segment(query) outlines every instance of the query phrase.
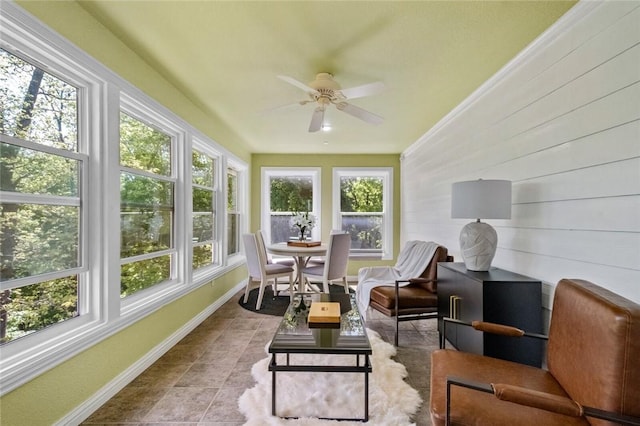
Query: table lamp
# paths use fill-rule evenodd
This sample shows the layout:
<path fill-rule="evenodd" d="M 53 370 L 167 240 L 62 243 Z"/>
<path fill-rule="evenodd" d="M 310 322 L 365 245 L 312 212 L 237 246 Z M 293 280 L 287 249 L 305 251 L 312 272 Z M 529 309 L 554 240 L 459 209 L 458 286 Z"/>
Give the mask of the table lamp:
<path fill-rule="evenodd" d="M 503 180 L 480 180 L 457 182 L 452 185 L 452 207 L 451 214 L 452 218 L 463 218 L 476 219 L 476 221 L 469 223 L 462 228 L 459 239 L 462 257 L 468 270 L 475 271 L 488 271 L 495 254 L 497 245 L 497 234 L 494 228 L 488 224 L 480 221 L 480 219 L 511 219 L 511 181 Z"/>

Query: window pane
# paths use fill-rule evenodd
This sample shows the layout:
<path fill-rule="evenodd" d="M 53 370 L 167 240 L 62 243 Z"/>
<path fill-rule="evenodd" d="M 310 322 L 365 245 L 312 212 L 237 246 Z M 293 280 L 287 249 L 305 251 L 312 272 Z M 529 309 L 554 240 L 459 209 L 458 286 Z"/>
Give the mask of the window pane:
<path fill-rule="evenodd" d="M 230 211 L 237 211 L 237 177 L 235 173 L 227 173 L 227 209 Z"/>
<path fill-rule="evenodd" d="M 193 184 L 209 187 L 214 187 L 214 160 L 210 157 L 195 150 L 192 152 L 192 180 Z"/>
<path fill-rule="evenodd" d="M 298 232 L 296 228 L 292 227 L 290 222 L 293 215 L 291 214 L 273 214 L 270 216 L 271 234 L 271 243 L 277 243 L 289 241 L 291 239 L 298 239 Z"/>
<path fill-rule="evenodd" d="M 61 149 L 77 152 L 77 89 L 65 82 L 29 64 L 4 50 L 0 49 L 0 102 L 2 113 L 0 131 L 7 135 Z"/>
<path fill-rule="evenodd" d="M 121 297 L 123 298 L 136 292 L 150 287 L 161 282 L 168 280 L 170 278 L 171 254 L 154 258 L 126 264 L 121 266 Z"/>
<path fill-rule="evenodd" d="M 42 329 L 50 325 L 78 316 L 78 283 L 77 276 L 73 276 L 45 282 L 5 291 L 0 293 L 0 343 L 6 343 L 20 337 Z"/>
<path fill-rule="evenodd" d="M 354 216 L 342 215 L 342 229 L 351 235 L 351 249 L 382 249 L 382 215 L 358 215 Z"/>
<path fill-rule="evenodd" d="M 121 175 L 121 201 L 123 209 L 137 210 L 142 209 L 148 209 L 152 207 L 167 209 L 172 209 L 174 196 L 173 193 L 174 183 L 135 175 L 124 172 Z"/>
<path fill-rule="evenodd" d="M 199 246 L 195 246 L 193 249 L 193 269 L 195 269 L 212 264 L 214 260 L 213 245 L 209 244 Z"/>
<path fill-rule="evenodd" d="M 193 220 L 193 241 L 196 242 L 210 241 L 213 240 L 214 216 L 211 212 L 207 214 L 198 214 L 194 215 Z"/>
<path fill-rule="evenodd" d="M 171 137 L 121 112 L 120 119 L 120 164 L 123 166 L 165 176 L 171 176 Z"/>
<path fill-rule="evenodd" d="M 0 169 L 2 173 L 0 180 L 0 187 L 1 191 L 35 194 L 42 194 L 62 196 L 78 196 L 79 182 L 79 165 L 78 161 L 5 143 L 0 143 Z"/>
<path fill-rule="evenodd" d="M 125 258 L 137 255 L 145 254 L 167 249 L 171 247 L 172 215 L 171 211 L 154 210 L 148 211 L 121 211 L 121 257 Z"/>
<path fill-rule="evenodd" d="M 0 268 L 2 281 L 78 267 L 80 263 L 79 245 L 80 211 L 79 207 L 24 204 L 1 203 L 0 208 L 0 242 L 3 249 Z"/>
<path fill-rule="evenodd" d="M 228 239 L 227 254 L 234 254 L 240 252 L 239 243 L 239 214 L 233 213 L 228 213 L 228 224 L 227 233 Z"/>
<path fill-rule="evenodd" d="M 313 187 L 312 177 L 308 176 L 289 176 L 285 177 L 270 177 L 270 211 L 275 212 L 293 212 L 312 211 L 313 207 L 312 203 Z"/>
<path fill-rule="evenodd" d="M 383 212 L 383 179 L 375 177 L 341 177 L 340 182 L 341 208 L 341 212 Z"/>
<path fill-rule="evenodd" d="M 202 189 L 193 187 L 193 212 L 213 212 L 214 192 L 211 190 Z"/>

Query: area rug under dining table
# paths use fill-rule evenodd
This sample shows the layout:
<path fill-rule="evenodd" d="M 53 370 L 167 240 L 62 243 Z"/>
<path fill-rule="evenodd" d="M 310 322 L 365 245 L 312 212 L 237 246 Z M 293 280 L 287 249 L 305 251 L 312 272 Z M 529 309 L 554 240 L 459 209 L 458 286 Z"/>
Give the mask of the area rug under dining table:
<path fill-rule="evenodd" d="M 271 374 L 268 370 L 270 355 L 252 365 L 252 375 L 257 383 L 254 387 L 246 390 L 239 399 L 239 409 L 246 419 L 245 426 L 272 425 L 315 426 L 338 425 L 347 426 L 364 424 L 360 422 L 353 422 L 322 420 L 315 417 L 351 417 L 362 415 L 364 399 L 364 381 L 361 374 L 347 373 L 332 373 L 282 372 L 277 374 L 277 412 L 279 416 L 295 416 L 300 418 L 294 419 L 283 419 L 271 415 Z M 403 380 L 408 373 L 405 367 L 391 358 L 397 353 L 394 346 L 382 340 L 377 332 L 367 329 L 372 349 L 371 361 L 372 365 L 369 387 L 369 421 L 366 425 L 387 426 L 412 425 L 411 416 L 415 414 L 422 403 L 419 393 Z M 309 363 L 325 365 L 353 364 L 354 356 L 292 354 L 291 359 L 292 363 Z"/>

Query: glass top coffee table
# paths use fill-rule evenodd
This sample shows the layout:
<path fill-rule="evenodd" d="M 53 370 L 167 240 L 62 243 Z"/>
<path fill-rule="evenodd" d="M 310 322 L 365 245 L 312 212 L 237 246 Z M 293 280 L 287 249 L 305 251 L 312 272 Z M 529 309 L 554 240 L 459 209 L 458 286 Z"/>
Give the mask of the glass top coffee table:
<path fill-rule="evenodd" d="M 272 355 L 269 369 L 272 373 L 272 415 L 277 416 L 276 409 L 276 372 L 329 372 L 364 373 L 364 418 L 324 418 L 334 420 L 352 420 L 368 421 L 369 416 L 368 403 L 369 374 L 372 370 L 369 357 L 373 352 L 360 314 L 356 305 L 354 294 L 320 294 L 296 294 L 288 308 L 277 330 L 269 347 L 268 352 Z M 341 314 L 339 328 L 337 324 L 332 328 L 320 328 L 310 327 L 307 321 L 310 306 L 314 301 L 323 302 L 339 302 L 341 307 Z M 320 357 L 324 354 L 347 355 L 355 355 L 354 365 L 307 365 L 291 364 L 290 354 L 316 354 Z M 277 354 L 286 354 L 286 364 L 277 364 Z"/>

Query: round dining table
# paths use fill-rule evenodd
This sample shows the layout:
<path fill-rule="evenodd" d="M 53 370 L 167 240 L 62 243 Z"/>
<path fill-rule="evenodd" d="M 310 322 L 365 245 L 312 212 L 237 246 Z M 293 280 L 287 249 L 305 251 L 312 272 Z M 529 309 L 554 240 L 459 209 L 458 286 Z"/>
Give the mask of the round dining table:
<path fill-rule="evenodd" d="M 268 245 L 266 250 L 273 255 L 284 256 L 292 256 L 295 262 L 297 274 L 298 292 L 303 293 L 305 292 L 302 270 L 307 264 L 310 258 L 314 256 L 325 256 L 327 251 L 327 244 L 321 244 L 317 246 L 308 247 L 295 245 L 289 245 L 285 242 Z"/>

